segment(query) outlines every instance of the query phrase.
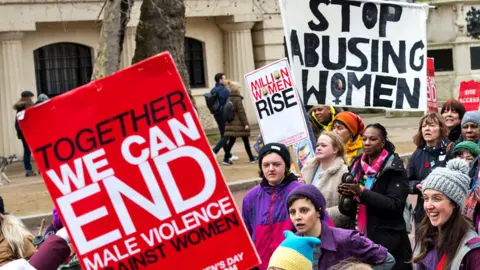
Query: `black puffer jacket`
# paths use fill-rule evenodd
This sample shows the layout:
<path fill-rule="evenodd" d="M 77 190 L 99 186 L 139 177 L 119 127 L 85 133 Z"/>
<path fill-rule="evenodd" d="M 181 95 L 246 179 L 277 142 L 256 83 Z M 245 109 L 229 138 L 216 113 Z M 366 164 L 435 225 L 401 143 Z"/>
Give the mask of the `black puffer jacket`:
<path fill-rule="evenodd" d="M 20 100 L 13 106 L 13 109 L 17 111 L 16 112 L 17 114 L 22 111 L 26 109 L 28 106 L 27 102 Z M 23 134 L 20 128 L 20 126 L 17 119 L 15 117 L 15 131 L 16 129 L 18 139 L 23 139 Z"/>
<path fill-rule="evenodd" d="M 461 124 L 459 124 L 456 126 L 451 130 L 450 131 L 448 137 L 449 141 L 454 142 L 455 142 L 460 139 L 461 135 Z"/>
<path fill-rule="evenodd" d="M 419 225 L 422 219 L 426 215 L 423 206 L 423 199 L 421 191 L 415 187 L 428 176 L 432 170 L 438 167 L 445 167 L 448 160 L 453 159 L 453 151 L 455 144 L 445 139 L 439 148 L 434 149 L 427 147 L 418 147 L 409 160 L 407 166 L 407 173 L 410 189 L 410 194 L 414 194 L 418 195 L 415 210 L 414 219 L 416 225 Z"/>
<path fill-rule="evenodd" d="M 374 242 L 387 248 L 390 253 L 394 256 L 397 263 L 393 269 L 409 269 L 409 263 L 400 263 L 409 261 L 411 259 L 412 251 L 407 232 L 403 214 L 409 190 L 406 171 L 404 167 L 402 159 L 396 154 L 391 154 L 384 163 L 376 176 L 376 180 L 371 189 L 372 190 L 364 190 L 360 196 L 360 203 L 367 207 L 367 236 Z M 353 175 L 364 172 L 357 166 L 356 172 L 352 171 L 353 165 L 362 157 L 360 156 L 353 161 L 348 171 Z M 354 229 L 353 221 L 350 229 Z"/>

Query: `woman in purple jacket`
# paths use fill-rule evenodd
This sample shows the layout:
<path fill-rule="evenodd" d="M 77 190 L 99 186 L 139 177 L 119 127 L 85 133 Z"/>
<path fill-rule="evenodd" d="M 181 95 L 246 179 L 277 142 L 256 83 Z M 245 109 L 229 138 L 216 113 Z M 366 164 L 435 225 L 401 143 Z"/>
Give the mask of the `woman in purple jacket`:
<path fill-rule="evenodd" d="M 243 199 L 242 210 L 242 217 L 262 261 L 262 264 L 258 266 L 260 270 L 266 270 L 270 259 L 271 255 L 284 239 L 283 232 L 286 230 L 293 230 L 293 225 L 289 219 L 288 212 L 285 208 L 287 196 L 291 190 L 301 185 L 296 176 L 289 171 L 291 159 L 288 149 L 285 145 L 277 143 L 271 143 L 266 145 L 260 150 L 258 158 L 260 170 L 259 174 L 262 179 L 261 183 L 250 190 Z"/>
<path fill-rule="evenodd" d="M 432 171 L 422 183 L 422 192 L 424 201 L 423 206 L 427 215 L 423 219 L 420 226 L 415 235 L 415 249 L 413 262 L 417 264 L 415 269 L 425 270 L 442 269 L 468 270 L 480 269 L 480 236 L 475 232 L 470 224 L 461 213 L 466 197 L 467 191 L 469 190 L 470 178 L 468 175 L 469 168 L 466 162 L 458 158 L 448 161 L 446 168 L 438 168 Z"/>
<path fill-rule="evenodd" d="M 395 265 L 395 260 L 391 254 L 389 254 L 386 248 L 373 242 L 358 231 L 331 227 L 326 223 L 326 201 L 324 195 L 313 185 L 304 185 L 295 189 L 288 195 L 287 202 L 287 207 L 290 218 L 295 227 L 297 234 L 307 236 L 320 238 L 321 242 L 314 250 L 313 263 L 313 269 L 324 270 L 341 262 L 348 259 L 354 259 L 372 265 L 374 269 L 390 269 Z"/>

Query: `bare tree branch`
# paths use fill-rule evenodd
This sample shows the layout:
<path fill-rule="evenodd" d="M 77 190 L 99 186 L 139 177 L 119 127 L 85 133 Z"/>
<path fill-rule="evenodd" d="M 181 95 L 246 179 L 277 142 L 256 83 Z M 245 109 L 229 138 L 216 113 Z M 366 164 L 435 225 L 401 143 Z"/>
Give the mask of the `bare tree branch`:
<path fill-rule="evenodd" d="M 130 15 L 133 4 L 133 0 L 107 0 L 105 6 L 104 16 L 100 38 L 99 46 L 92 76 L 92 80 L 94 80 L 110 75 L 119 69 L 126 27 L 130 19 Z"/>
<path fill-rule="evenodd" d="M 141 8 L 140 21 L 137 27 L 136 42 L 136 48 L 132 63 L 133 64 L 164 51 L 169 51 L 174 59 L 177 68 L 187 89 L 193 104 L 195 105 L 195 101 L 189 88 L 189 76 L 185 62 L 184 49 L 185 25 L 185 5 L 184 0 L 143 0 Z"/>

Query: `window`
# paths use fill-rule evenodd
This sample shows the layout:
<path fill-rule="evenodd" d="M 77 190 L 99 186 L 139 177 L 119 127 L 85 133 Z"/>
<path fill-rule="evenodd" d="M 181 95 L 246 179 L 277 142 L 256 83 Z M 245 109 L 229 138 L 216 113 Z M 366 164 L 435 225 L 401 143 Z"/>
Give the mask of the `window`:
<path fill-rule="evenodd" d="M 90 48 L 83 45 L 71 43 L 56 43 L 39 48 L 34 51 L 34 58 L 36 78 L 37 89 L 39 93 L 43 93 L 51 97 L 59 95 L 89 82 L 92 74 L 92 57 Z"/>
<path fill-rule="evenodd" d="M 186 37 L 184 40 L 184 44 L 185 64 L 186 64 L 189 76 L 190 86 L 192 88 L 201 88 L 206 86 L 205 83 L 204 57 L 203 47 L 203 43 L 195 39 Z"/>
<path fill-rule="evenodd" d="M 434 67 L 436 72 L 448 71 L 452 71 L 454 70 L 453 65 L 453 54 L 452 49 L 438 49 L 434 50 L 428 50 L 427 55 L 429 57 L 435 58 L 434 59 Z"/>
<path fill-rule="evenodd" d="M 471 70 L 475 70 L 480 69 L 480 46 L 476 46 L 474 47 L 470 47 L 470 54 Z"/>

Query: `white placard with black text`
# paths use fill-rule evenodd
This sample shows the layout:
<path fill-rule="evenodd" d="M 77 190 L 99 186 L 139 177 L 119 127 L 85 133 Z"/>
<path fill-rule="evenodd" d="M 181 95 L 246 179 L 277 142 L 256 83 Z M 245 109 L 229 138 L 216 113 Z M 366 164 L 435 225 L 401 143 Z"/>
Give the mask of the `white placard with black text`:
<path fill-rule="evenodd" d="M 396 2 L 374 1 L 354 1 L 334 0 L 330 1 L 314 0 L 280 0 L 281 10 L 291 68 L 301 97 L 304 103 L 310 105 L 323 104 L 344 107 L 367 108 L 384 108 L 398 110 L 423 111 L 427 108 L 426 91 L 426 54 L 427 50 L 426 33 L 426 21 L 429 7 L 424 4 L 405 4 Z"/>
<path fill-rule="evenodd" d="M 309 134 L 303 114 L 301 106 L 301 101 L 295 87 L 291 71 L 286 58 L 284 58 L 245 75 L 245 82 L 256 113 L 263 139 L 265 144 L 275 142 L 283 143 L 288 146 L 308 138 Z"/>

